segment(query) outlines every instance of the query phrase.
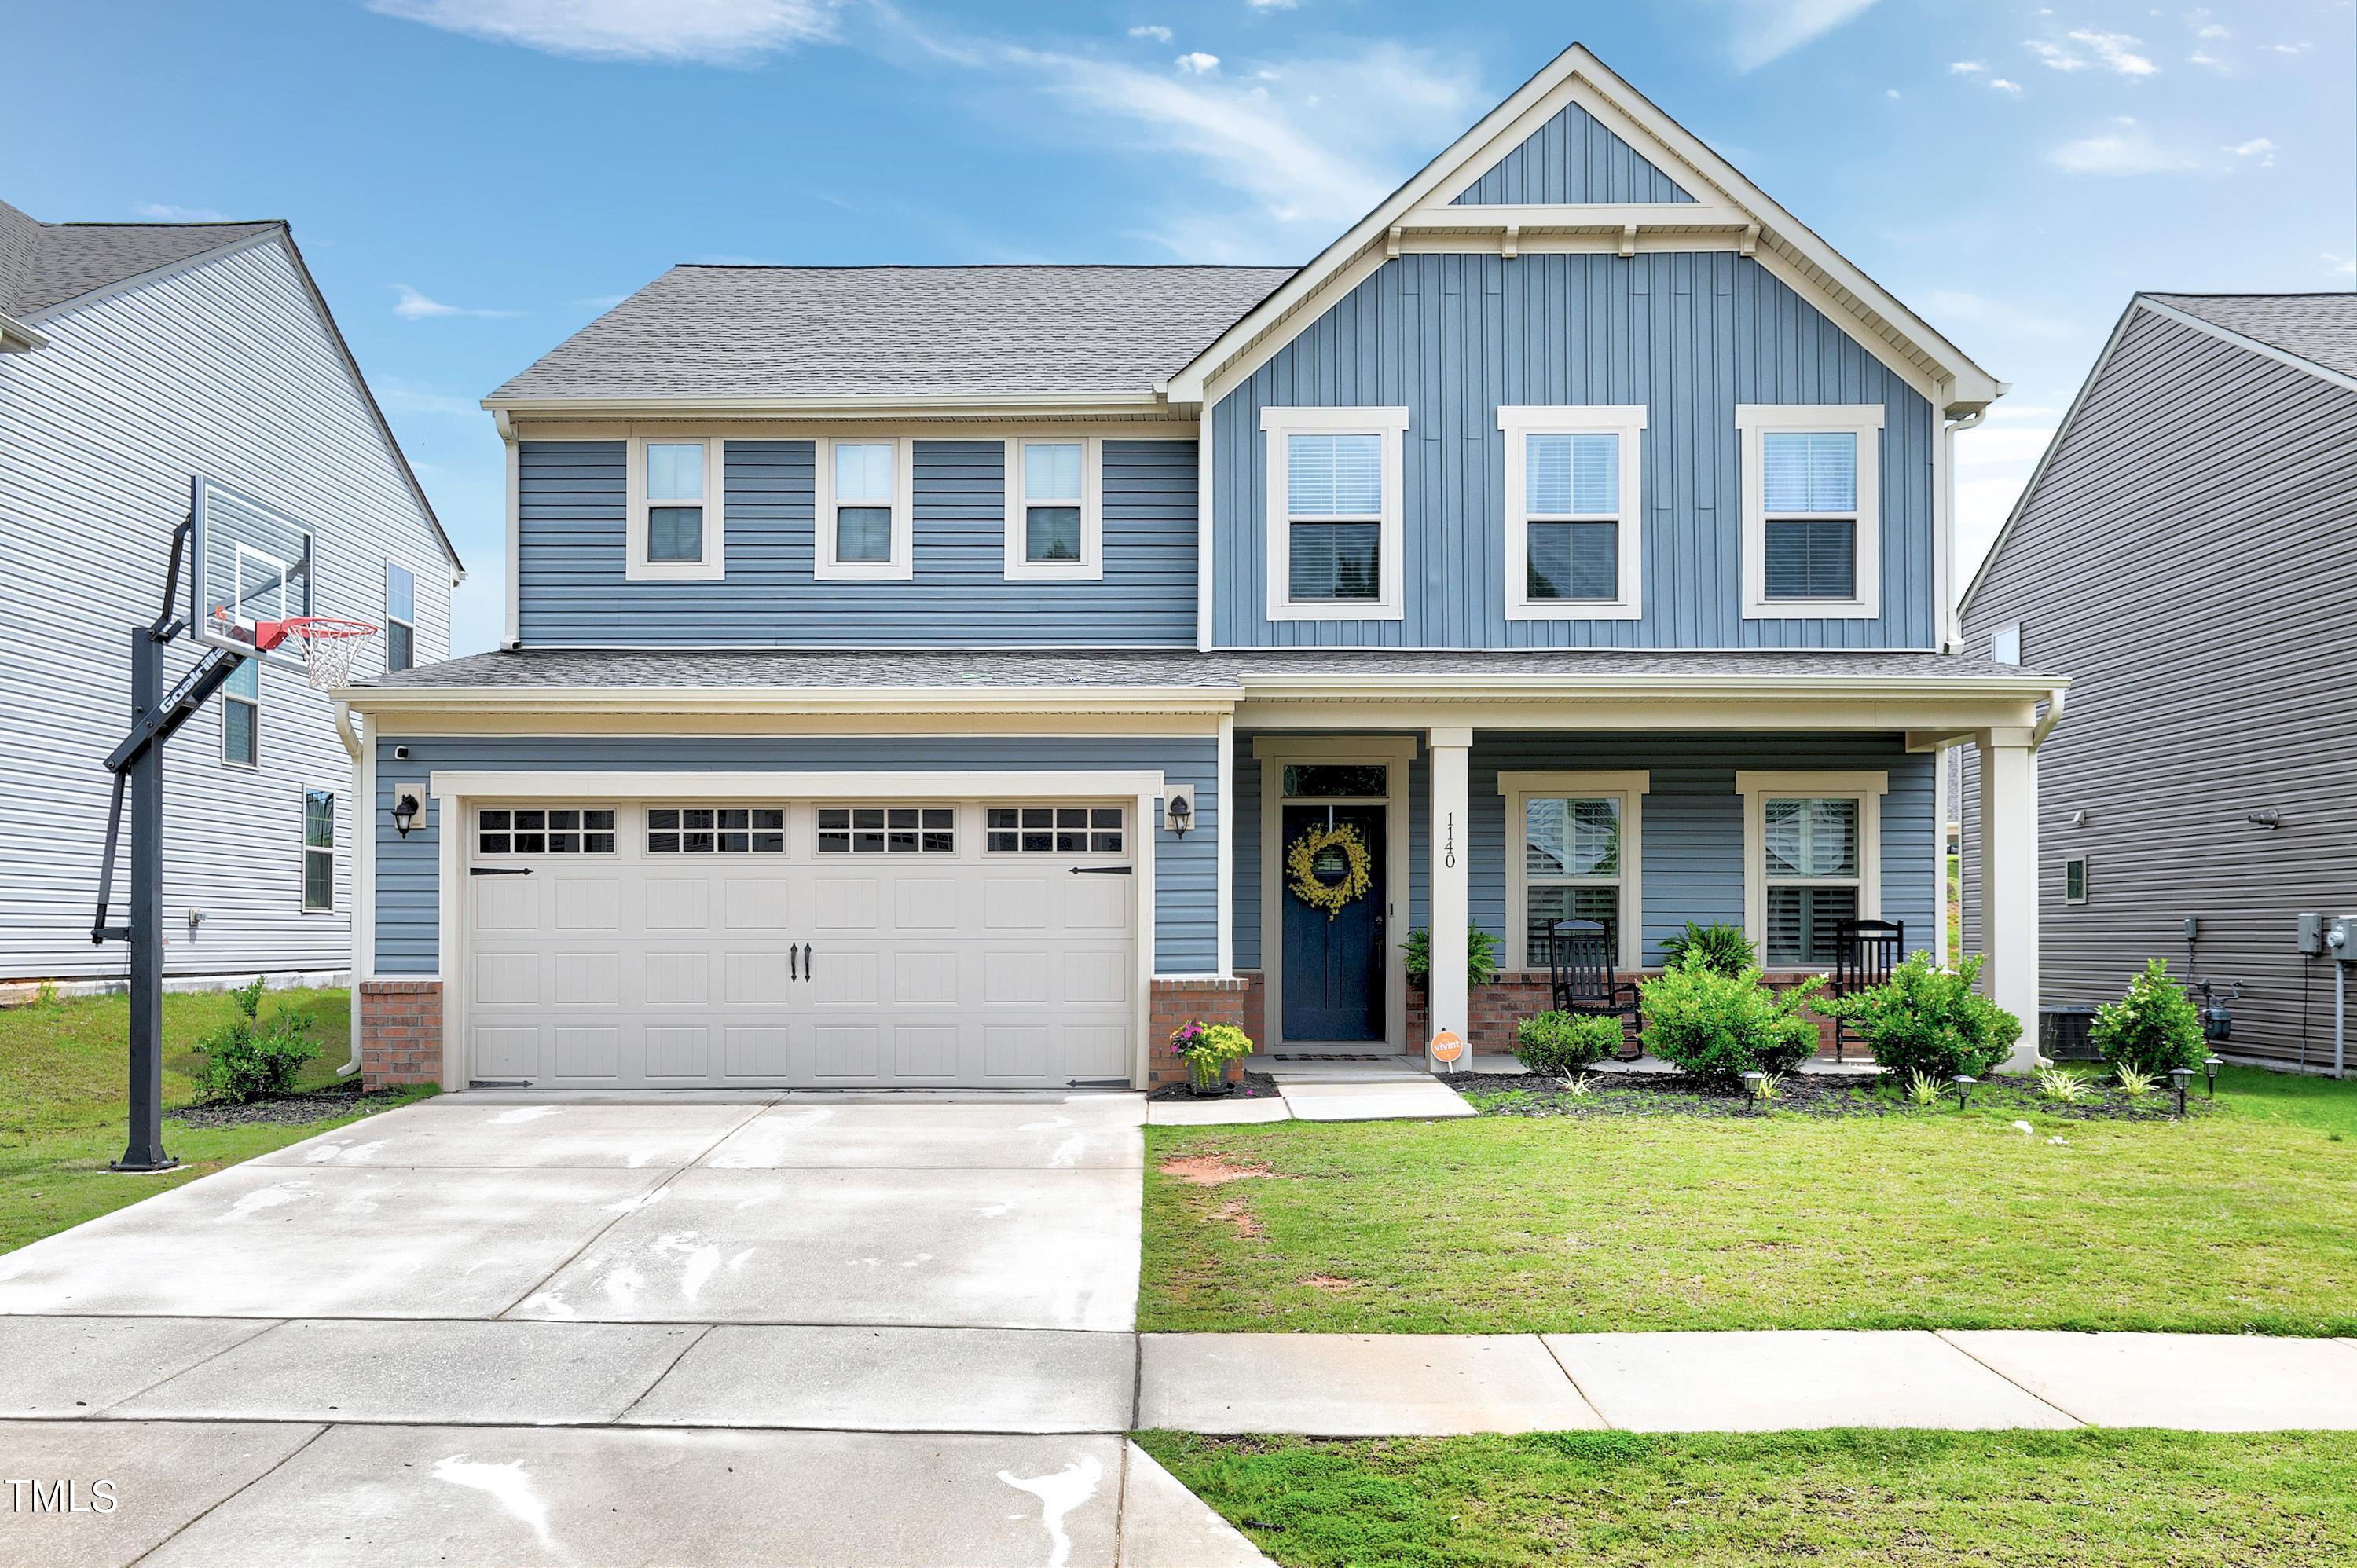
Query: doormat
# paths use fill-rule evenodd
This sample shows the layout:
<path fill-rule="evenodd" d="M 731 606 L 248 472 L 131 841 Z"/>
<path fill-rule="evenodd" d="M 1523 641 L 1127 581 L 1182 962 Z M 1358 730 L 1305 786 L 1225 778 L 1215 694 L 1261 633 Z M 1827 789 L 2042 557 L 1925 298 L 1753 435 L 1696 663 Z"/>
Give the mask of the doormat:
<path fill-rule="evenodd" d="M 1280 1052 L 1272 1054 L 1271 1059 L 1279 1062 L 1337 1061 L 1353 1061 L 1378 1062 L 1387 1059 L 1393 1053 L 1317 1053 Z"/>

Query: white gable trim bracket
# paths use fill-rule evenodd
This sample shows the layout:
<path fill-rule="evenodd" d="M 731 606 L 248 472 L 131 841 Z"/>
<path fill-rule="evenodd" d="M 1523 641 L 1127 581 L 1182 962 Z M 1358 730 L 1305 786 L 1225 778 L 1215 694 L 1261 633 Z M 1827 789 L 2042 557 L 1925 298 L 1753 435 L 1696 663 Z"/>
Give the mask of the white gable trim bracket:
<path fill-rule="evenodd" d="M 1579 45 L 1569 48 L 1170 379 L 1166 392 L 1174 404 L 1211 403 L 1308 327 L 1330 303 L 1394 257 L 1420 251 L 1484 249 L 1502 254 L 1561 250 L 1632 255 L 1643 250 L 1728 250 L 1751 256 L 1805 297 L 1831 304 L 1830 316 L 1853 327 L 1857 340 L 1951 418 L 1986 407 L 2001 393 L 1998 381 Z M 1451 207 L 1452 200 L 1566 105 L 1576 104 L 1646 156 L 1697 199 L 1690 203 Z"/>

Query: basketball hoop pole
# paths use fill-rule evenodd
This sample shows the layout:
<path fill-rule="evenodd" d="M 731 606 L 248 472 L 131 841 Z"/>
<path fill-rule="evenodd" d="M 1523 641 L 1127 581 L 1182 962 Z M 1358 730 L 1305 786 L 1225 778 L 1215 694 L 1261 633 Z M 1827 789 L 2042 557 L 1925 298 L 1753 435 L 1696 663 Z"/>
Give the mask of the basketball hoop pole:
<path fill-rule="evenodd" d="M 112 1168 L 119 1172 L 149 1173 L 170 1169 L 179 1163 L 164 1151 L 161 1129 L 162 1100 L 161 1001 L 162 997 L 163 746 L 159 740 L 145 746 L 127 768 L 132 822 L 129 929 L 129 1111 L 126 1149 Z M 132 629 L 132 703 L 135 725 L 154 713 L 162 701 L 165 648 L 170 633 L 156 627 L 141 627 Z"/>

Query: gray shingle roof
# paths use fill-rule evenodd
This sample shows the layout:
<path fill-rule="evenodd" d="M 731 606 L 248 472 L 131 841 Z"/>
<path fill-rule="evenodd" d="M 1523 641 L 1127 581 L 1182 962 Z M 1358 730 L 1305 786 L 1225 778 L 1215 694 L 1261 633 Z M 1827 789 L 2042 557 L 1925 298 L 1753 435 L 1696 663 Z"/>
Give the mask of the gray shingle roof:
<path fill-rule="evenodd" d="M 1190 650 L 526 650 L 492 651 L 420 667 L 365 684 L 377 689 L 582 688 L 929 687 L 1226 687 L 1256 676 L 1457 674 L 1472 681 L 1499 675 L 1756 676 L 1763 679 L 1829 677 L 2017 678 L 2039 673 L 1989 660 L 1918 651 L 1759 651 L 1256 650 L 1199 653 Z"/>
<path fill-rule="evenodd" d="M 492 393 L 494 400 L 695 397 L 811 397 L 1145 392 L 1178 370 L 1293 274 L 1294 268 L 1089 265 L 805 267 L 683 265 L 673 268 L 568 338 Z"/>
<path fill-rule="evenodd" d="M 0 313 L 21 318 L 236 241 L 285 230 L 278 220 L 185 224 L 44 223 L 5 203 L 0 203 Z"/>
<path fill-rule="evenodd" d="M 2147 293 L 2146 297 L 2341 374 L 2357 376 L 2357 291 L 2321 294 L 2241 295 L 2184 295 Z"/>

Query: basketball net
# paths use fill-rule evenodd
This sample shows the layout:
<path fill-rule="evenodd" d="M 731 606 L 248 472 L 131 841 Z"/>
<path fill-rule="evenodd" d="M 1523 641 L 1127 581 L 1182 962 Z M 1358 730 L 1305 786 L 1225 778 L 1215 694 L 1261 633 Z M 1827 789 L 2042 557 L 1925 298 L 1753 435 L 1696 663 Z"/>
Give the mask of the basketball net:
<path fill-rule="evenodd" d="M 253 644 L 257 652 L 270 651 L 290 639 L 296 642 L 305 665 L 307 683 L 317 689 L 326 690 L 347 685 L 350 670 L 358 650 L 377 633 L 378 628 L 371 623 L 331 617 L 308 617 L 278 621 L 257 621 L 253 628 Z M 228 619 L 225 610 L 215 612 L 218 618 Z"/>

